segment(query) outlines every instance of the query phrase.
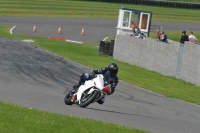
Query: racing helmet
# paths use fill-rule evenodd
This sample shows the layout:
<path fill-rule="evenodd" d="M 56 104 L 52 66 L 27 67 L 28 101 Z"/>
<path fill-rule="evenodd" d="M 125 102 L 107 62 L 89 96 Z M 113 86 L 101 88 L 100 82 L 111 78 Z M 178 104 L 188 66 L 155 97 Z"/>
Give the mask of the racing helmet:
<path fill-rule="evenodd" d="M 110 63 L 108 67 L 108 69 L 111 73 L 112 75 L 116 75 L 118 72 L 118 68 L 117 64 L 113 63 Z"/>

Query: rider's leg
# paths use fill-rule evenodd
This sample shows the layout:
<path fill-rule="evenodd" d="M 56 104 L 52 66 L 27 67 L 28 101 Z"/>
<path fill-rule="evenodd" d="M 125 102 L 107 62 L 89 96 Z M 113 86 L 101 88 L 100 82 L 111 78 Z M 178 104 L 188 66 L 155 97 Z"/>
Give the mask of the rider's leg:
<path fill-rule="evenodd" d="M 85 81 L 89 79 L 89 74 L 85 73 L 83 73 L 82 75 L 81 73 L 80 79 L 78 84 L 73 86 L 73 87 L 77 92 L 79 88 L 83 83 L 84 85 Z"/>
<path fill-rule="evenodd" d="M 97 103 L 102 104 L 104 103 L 105 99 L 105 97 L 103 97 L 97 101 Z"/>
<path fill-rule="evenodd" d="M 79 88 L 82 83 L 83 85 L 83 81 L 81 80 L 79 80 L 79 83 L 75 85 L 73 85 L 73 89 L 77 91 L 78 91 L 78 87 Z"/>

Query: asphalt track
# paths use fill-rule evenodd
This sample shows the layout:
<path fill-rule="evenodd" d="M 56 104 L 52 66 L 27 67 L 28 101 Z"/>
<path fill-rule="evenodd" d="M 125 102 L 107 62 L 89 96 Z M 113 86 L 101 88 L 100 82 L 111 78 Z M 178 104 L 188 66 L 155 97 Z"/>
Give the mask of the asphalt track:
<path fill-rule="evenodd" d="M 200 106 L 182 101 L 170 98 L 164 96 L 129 84 L 121 81 L 119 83 L 114 94 L 110 96 L 106 97 L 106 102 L 102 105 L 95 103 L 83 109 L 76 106 L 66 106 L 63 101 L 66 92 L 77 82 L 79 75 L 83 72 L 89 72 L 91 69 L 84 66 L 34 46 L 26 42 L 19 40 L 9 39 L 0 37 L 0 101 L 10 102 L 21 106 L 25 106 L 52 112 L 68 115 L 79 116 L 85 118 L 89 118 L 101 121 L 109 122 L 136 128 L 150 131 L 156 133 L 200 133 Z M 19 26 L 23 26 L 14 16 L 12 21 L 6 23 L 12 26 L 16 25 L 16 29 L 12 30 L 14 34 L 20 32 Z M 24 17 L 24 27 L 28 28 L 32 30 L 32 24 L 28 24 L 28 23 Z M 27 34 L 24 30 L 22 33 Z M 30 31 L 30 35 L 34 33 Z M 103 34 L 100 31 L 99 34 Z M 51 23 L 56 27 L 55 24 Z M 1 20 L 0 24 L 2 24 Z M 70 24 L 68 24 L 69 28 Z"/>

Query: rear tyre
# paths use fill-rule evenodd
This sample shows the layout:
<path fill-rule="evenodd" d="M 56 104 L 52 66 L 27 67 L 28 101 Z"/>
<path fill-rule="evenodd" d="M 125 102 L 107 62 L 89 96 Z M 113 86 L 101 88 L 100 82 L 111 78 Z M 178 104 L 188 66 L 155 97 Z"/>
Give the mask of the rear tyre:
<path fill-rule="evenodd" d="M 74 103 L 71 101 L 71 97 L 72 95 L 70 91 L 65 97 L 64 99 L 64 103 L 67 105 L 72 105 Z"/>
<path fill-rule="evenodd" d="M 93 102 L 98 95 L 99 92 L 95 90 L 92 92 L 92 93 L 86 96 L 85 96 L 81 99 L 80 106 L 80 107 L 84 108 L 88 106 L 89 104 Z"/>

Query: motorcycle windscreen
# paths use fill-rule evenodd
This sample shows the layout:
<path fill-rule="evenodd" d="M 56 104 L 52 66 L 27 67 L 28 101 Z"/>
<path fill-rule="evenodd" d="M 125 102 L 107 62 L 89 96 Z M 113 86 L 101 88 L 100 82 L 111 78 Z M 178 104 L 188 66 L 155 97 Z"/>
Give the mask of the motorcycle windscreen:
<path fill-rule="evenodd" d="M 95 84 L 95 86 L 101 90 L 102 90 L 102 89 L 104 86 L 103 76 L 100 74 L 98 75 L 97 76 L 97 77 L 92 80 Z"/>
<path fill-rule="evenodd" d="M 104 92 L 108 94 L 112 91 L 111 90 L 110 85 L 106 86 L 101 90 Z"/>

